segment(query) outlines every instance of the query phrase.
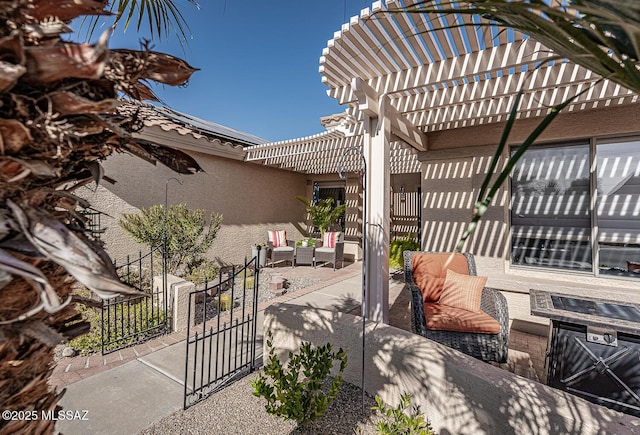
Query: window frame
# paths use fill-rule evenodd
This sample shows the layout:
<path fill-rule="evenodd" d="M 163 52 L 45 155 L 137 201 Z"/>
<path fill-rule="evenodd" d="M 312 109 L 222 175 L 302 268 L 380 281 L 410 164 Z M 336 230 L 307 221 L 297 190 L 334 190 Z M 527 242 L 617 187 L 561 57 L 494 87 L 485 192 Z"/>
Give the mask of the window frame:
<path fill-rule="evenodd" d="M 515 270 L 525 270 L 550 273 L 574 274 L 584 276 L 593 276 L 599 278 L 627 280 L 637 282 L 640 277 L 604 274 L 600 272 L 600 253 L 599 230 L 597 210 L 598 199 L 597 182 L 598 172 L 597 145 L 616 141 L 623 142 L 631 140 L 640 140 L 640 132 L 626 134 L 595 136 L 568 139 L 550 140 L 534 144 L 531 148 L 537 149 L 542 148 L 557 148 L 571 146 L 588 145 L 589 149 L 588 155 L 589 161 L 589 209 L 591 228 L 590 234 L 591 256 L 591 270 L 580 270 L 556 267 L 532 266 L 514 263 L 512 259 L 514 230 L 513 217 L 514 210 L 512 181 L 513 171 L 509 176 L 506 188 L 508 196 L 506 215 L 508 224 L 508 268 Z M 506 151 L 507 159 L 520 144 L 511 144 Z"/>

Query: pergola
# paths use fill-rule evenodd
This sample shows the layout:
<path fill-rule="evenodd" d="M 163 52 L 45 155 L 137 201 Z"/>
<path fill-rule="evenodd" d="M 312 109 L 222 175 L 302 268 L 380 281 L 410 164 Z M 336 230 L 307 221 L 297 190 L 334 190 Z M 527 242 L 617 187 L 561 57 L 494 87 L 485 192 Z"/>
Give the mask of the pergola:
<path fill-rule="evenodd" d="M 584 90 L 589 89 L 563 111 L 570 112 L 636 103 L 638 96 L 617 84 L 604 80 L 590 71 L 571 62 L 554 59 L 551 51 L 539 43 L 515 31 L 494 26 L 480 26 L 481 17 L 461 15 L 393 13 L 409 8 L 422 8 L 410 0 L 378 1 L 342 26 L 328 43 L 320 59 L 321 80 L 329 87 L 328 94 L 347 108 L 342 117 L 332 117 L 326 132 L 310 137 L 254 146 L 247 149 L 247 160 L 310 174 L 336 172 L 341 155 L 352 146 L 360 149 L 367 163 L 366 190 L 368 235 L 367 252 L 367 317 L 373 320 L 387 322 L 388 312 L 389 201 L 390 173 L 417 172 L 420 168 L 416 153 L 429 151 L 428 133 L 444 130 L 502 122 L 506 120 L 519 90 L 523 90 L 518 118 L 544 117 L 555 105 Z M 345 169 L 354 171 L 361 167 L 360 157 L 353 153 L 345 157 Z"/>

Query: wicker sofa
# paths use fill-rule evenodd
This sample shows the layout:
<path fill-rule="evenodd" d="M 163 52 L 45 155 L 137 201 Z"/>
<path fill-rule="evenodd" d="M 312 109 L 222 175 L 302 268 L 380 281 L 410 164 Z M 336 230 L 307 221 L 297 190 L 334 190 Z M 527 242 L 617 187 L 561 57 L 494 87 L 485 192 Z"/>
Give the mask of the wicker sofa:
<path fill-rule="evenodd" d="M 440 304 L 438 300 L 426 300 L 422 290 L 416 283 L 414 276 L 414 267 L 418 267 L 414 260 L 430 260 L 431 256 L 442 265 L 449 254 L 441 253 L 430 253 L 415 251 L 404 251 L 405 288 L 411 293 L 412 328 L 413 332 L 486 362 L 494 362 L 503 363 L 507 361 L 508 345 L 508 309 L 506 298 L 497 290 L 485 287 L 481 290 L 480 311 L 479 315 L 485 317 L 489 316 L 497 322 L 499 332 L 493 333 L 464 332 L 452 330 L 440 329 L 435 327 L 430 328 L 426 325 L 434 323 L 428 321 L 428 313 L 444 313 L 445 318 L 448 310 L 454 319 L 460 311 Z M 467 274 L 473 276 L 477 275 L 473 254 L 455 254 L 466 258 Z M 444 280 L 443 275 L 447 270 L 443 270 L 440 276 L 433 276 L 429 284 L 442 285 L 438 280 Z M 463 257 L 457 257 L 457 268 L 464 264 Z M 425 277 L 421 275 L 420 279 L 424 288 Z M 413 258 L 417 255 L 423 256 Z"/>

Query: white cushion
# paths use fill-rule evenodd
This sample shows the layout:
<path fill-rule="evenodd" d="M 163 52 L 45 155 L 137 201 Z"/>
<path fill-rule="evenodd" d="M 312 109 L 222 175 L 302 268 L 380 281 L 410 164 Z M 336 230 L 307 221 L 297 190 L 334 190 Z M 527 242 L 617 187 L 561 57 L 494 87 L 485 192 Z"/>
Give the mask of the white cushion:
<path fill-rule="evenodd" d="M 278 252 L 282 252 L 293 251 L 294 249 L 293 247 L 287 246 L 282 246 L 284 247 L 279 247 L 273 248 L 273 251 Z"/>
<path fill-rule="evenodd" d="M 315 252 L 319 252 L 330 253 L 335 252 L 335 248 L 332 248 L 320 247 L 315 249 Z"/>

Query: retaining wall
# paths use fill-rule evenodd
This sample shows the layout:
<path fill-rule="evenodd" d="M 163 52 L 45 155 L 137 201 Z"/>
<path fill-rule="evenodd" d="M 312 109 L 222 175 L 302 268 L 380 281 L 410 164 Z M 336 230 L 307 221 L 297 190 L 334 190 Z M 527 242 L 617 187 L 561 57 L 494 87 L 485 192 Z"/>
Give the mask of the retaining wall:
<path fill-rule="evenodd" d="M 413 405 L 418 403 L 438 434 L 582 434 L 629 434 L 640 433 L 640 419 L 616 412 L 489 365 L 417 335 L 384 324 L 368 323 L 366 327 L 365 376 L 365 389 L 373 395 L 380 395 L 386 403 L 396 406 L 402 393 L 410 393 Z M 362 337 L 362 319 L 354 315 L 282 303 L 269 306 L 265 312 L 264 333 L 273 333 L 273 343 L 281 360 L 285 359 L 289 351 L 297 351 L 303 340 L 319 346 L 329 342 L 348 351 L 349 361 L 344 380 L 355 385 L 361 385 Z"/>

